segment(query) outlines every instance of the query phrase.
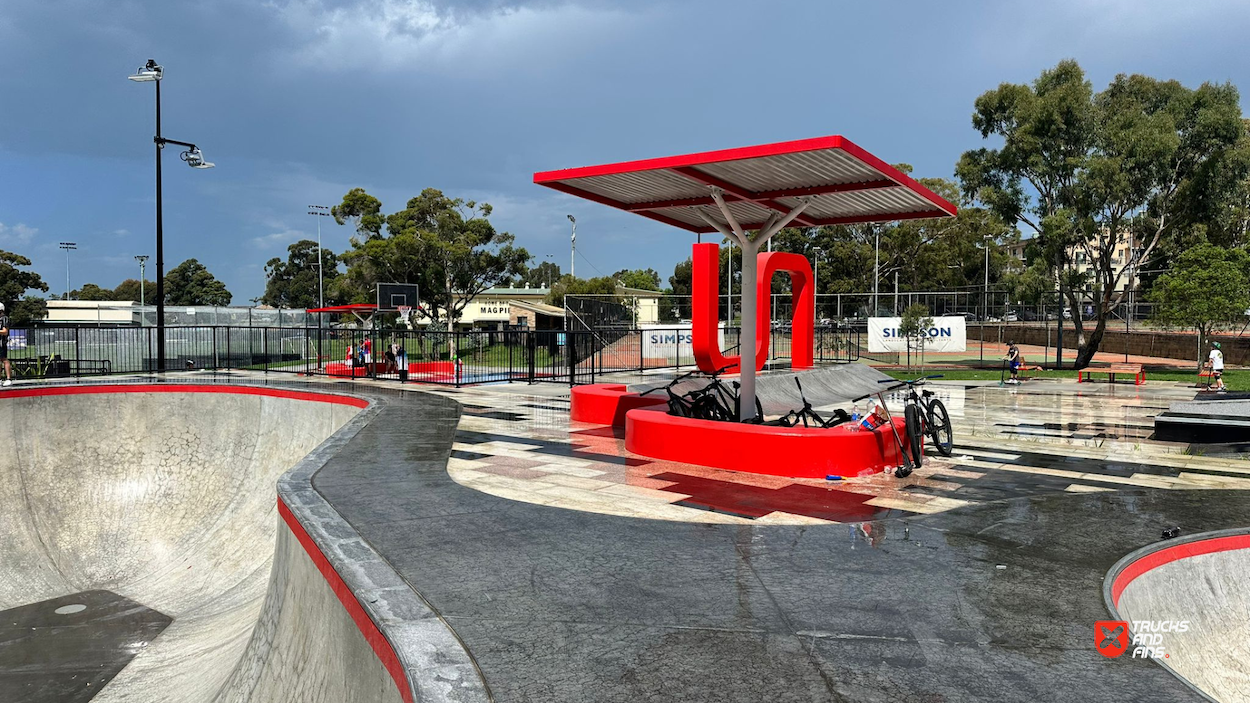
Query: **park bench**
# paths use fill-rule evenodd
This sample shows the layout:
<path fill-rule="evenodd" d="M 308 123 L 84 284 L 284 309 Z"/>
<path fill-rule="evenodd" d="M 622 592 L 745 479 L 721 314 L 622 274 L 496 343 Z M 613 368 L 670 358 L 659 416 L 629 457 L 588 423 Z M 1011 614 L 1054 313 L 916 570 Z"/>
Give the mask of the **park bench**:
<path fill-rule="evenodd" d="M 1211 369 L 1203 367 L 1198 374 L 1198 386 L 1207 390 L 1210 390 L 1214 376 Z"/>
<path fill-rule="evenodd" d="M 1091 367 L 1078 371 L 1078 383 L 1083 382 L 1086 376 L 1090 376 L 1093 374 L 1105 374 L 1109 375 L 1111 383 L 1115 383 L 1115 375 L 1134 375 L 1135 385 L 1139 385 L 1145 381 L 1145 373 L 1142 364 L 1119 363 L 1103 367 Z"/>

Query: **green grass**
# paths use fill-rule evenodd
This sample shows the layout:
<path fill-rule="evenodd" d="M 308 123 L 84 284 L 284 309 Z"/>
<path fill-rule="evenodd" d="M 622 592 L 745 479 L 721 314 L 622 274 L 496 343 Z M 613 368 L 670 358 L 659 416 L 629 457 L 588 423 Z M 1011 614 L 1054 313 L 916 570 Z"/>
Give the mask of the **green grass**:
<path fill-rule="evenodd" d="M 924 375 L 942 375 L 944 380 L 959 380 L 996 381 L 1000 379 L 1001 370 L 937 369 L 923 369 L 915 367 L 910 371 L 895 368 L 878 369 L 896 379 L 909 379 Z M 1197 380 L 1197 373 L 1186 371 L 1155 371 L 1147 368 L 1145 378 L 1149 381 L 1176 381 L 1194 384 Z M 1224 377 L 1225 385 L 1231 389 L 1250 389 L 1250 369 L 1225 370 Z M 1021 374 L 1029 378 L 1077 378 L 1077 371 L 1068 369 L 1061 370 L 1031 371 Z M 1121 382 L 1121 376 L 1117 376 L 1117 383 Z M 1101 374 L 1095 378 L 1102 379 Z"/>

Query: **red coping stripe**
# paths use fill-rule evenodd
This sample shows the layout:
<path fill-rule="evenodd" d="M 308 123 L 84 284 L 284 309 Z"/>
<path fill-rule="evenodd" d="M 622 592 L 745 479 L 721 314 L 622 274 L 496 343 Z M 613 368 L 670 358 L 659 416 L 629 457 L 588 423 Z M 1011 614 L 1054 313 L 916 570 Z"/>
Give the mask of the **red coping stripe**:
<path fill-rule="evenodd" d="M 109 384 L 101 385 L 67 386 L 34 388 L 21 388 L 0 392 L 0 399 L 8 398 L 88 394 L 129 393 L 214 393 L 263 396 L 346 405 L 362 408 L 368 407 L 368 401 L 360 398 L 320 393 L 261 387 L 228 385 L 188 384 Z"/>
<path fill-rule="evenodd" d="M 393 679 L 403 700 L 407 703 L 414 703 L 406 673 L 393 647 L 364 609 L 354 594 L 281 498 L 277 502 L 279 513 L 288 527 L 317 567 L 368 643 Z"/>
<path fill-rule="evenodd" d="M 287 506 L 279 496 L 277 501 L 279 513 L 326 580 L 394 681 L 405 703 L 414 703 L 407 677 L 394 649 L 369 616 L 349 588 Z M 264 396 L 347 405 L 362 408 L 367 407 L 368 401 L 359 398 L 281 389 L 241 386 L 149 384 L 145 385 L 93 385 L 20 389 L 0 394 L 0 398 L 115 393 L 221 393 Z"/>
<path fill-rule="evenodd" d="M 1141 557 L 1127 566 L 1116 576 L 1112 586 L 1112 602 L 1117 607 L 1122 593 L 1133 580 L 1151 570 L 1172 562 L 1191 557 L 1207 554 L 1250 548 L 1250 534 L 1241 534 L 1196 541 L 1164 548 Z"/>

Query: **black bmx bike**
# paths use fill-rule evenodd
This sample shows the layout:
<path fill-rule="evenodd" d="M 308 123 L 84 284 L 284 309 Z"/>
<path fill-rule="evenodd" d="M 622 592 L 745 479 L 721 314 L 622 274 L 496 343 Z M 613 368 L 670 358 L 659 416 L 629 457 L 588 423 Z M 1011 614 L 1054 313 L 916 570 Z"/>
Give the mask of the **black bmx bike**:
<path fill-rule="evenodd" d="M 736 380 L 727 384 L 718 377 L 732 366 L 727 366 L 706 375 L 711 379 L 708 385 L 679 394 L 675 389 L 678 384 L 700 372 L 695 370 L 676 377 L 663 387 L 651 389 L 641 394 L 645 396 L 662 388 L 667 394 L 669 414 L 677 416 L 716 421 L 739 422 L 741 408 L 740 385 Z M 761 423 L 764 417 L 761 403 L 757 396 L 755 400 L 755 417 L 747 422 Z"/>
<path fill-rule="evenodd" d="M 911 455 L 911 461 L 907 461 L 905 465 L 914 463 L 914 467 L 921 467 L 923 460 L 923 439 L 927 435 L 935 448 L 941 456 L 950 457 L 953 452 L 953 434 L 950 416 L 943 403 L 935 397 L 932 391 L 920 388 L 927 380 L 941 378 L 941 375 L 933 375 L 910 380 L 903 380 L 891 388 L 905 388 L 904 401 L 904 416 L 908 447 Z M 894 379 L 880 380 L 880 383 L 891 383 Z"/>

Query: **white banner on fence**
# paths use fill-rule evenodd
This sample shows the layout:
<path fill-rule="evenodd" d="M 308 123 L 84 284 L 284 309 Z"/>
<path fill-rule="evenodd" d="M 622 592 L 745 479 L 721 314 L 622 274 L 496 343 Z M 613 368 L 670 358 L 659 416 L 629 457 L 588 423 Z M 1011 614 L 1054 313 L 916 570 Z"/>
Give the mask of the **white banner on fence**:
<path fill-rule="evenodd" d="M 933 323 L 925 335 L 924 350 L 928 352 L 959 352 L 966 351 L 966 333 L 965 318 L 956 316 L 933 318 Z M 868 319 L 868 352 L 907 352 L 907 340 L 899 334 L 900 317 L 873 317 Z M 918 340 L 912 340 L 912 351 L 918 350 Z"/>
<path fill-rule="evenodd" d="M 666 359 L 674 363 L 678 362 L 691 363 L 693 359 L 692 334 L 692 324 L 641 325 L 643 341 L 643 357 L 649 359 Z M 718 331 L 718 344 L 724 349 L 724 329 L 722 325 Z"/>

